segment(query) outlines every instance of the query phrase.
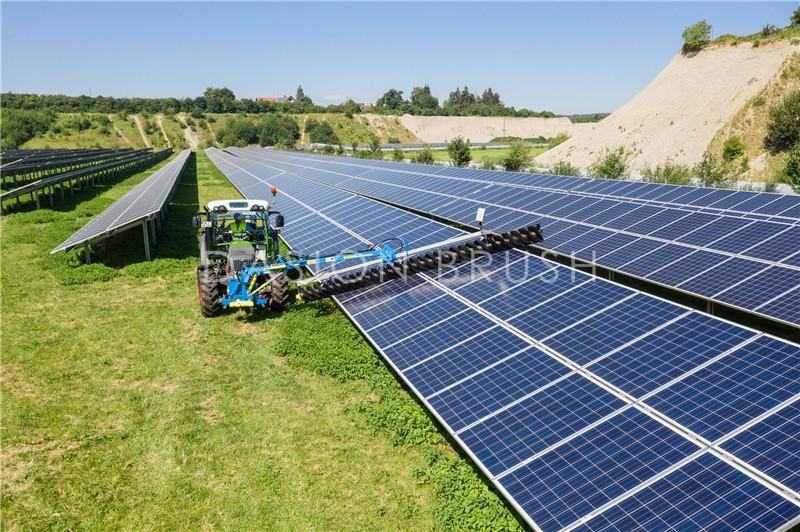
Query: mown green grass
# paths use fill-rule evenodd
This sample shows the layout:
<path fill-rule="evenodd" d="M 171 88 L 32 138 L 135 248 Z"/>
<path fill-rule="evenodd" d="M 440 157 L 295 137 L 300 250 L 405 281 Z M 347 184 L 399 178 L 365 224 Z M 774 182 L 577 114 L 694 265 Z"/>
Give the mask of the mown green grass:
<path fill-rule="evenodd" d="M 81 192 L 58 208 L 10 214 L 0 219 L 2 263 L 2 321 L 0 328 L 3 445 L 0 499 L 3 528 L 114 529 L 214 528 L 239 529 L 412 529 L 517 528 L 518 522 L 467 461 L 454 452 L 421 407 L 400 385 L 346 318 L 329 301 L 289 308 L 285 313 L 228 314 L 209 321 L 198 316 L 194 271 L 196 248 L 188 217 L 209 198 L 236 197 L 236 192 L 202 152 L 180 185 L 151 262 L 142 261 L 141 233 L 137 229 L 115 238 L 90 266 L 81 264 L 79 252 L 49 256 L 52 248 L 150 173 L 144 171 L 117 184 Z"/>
<path fill-rule="evenodd" d="M 483 149 L 474 147 L 471 149 L 472 163 L 482 163 L 487 160 L 494 162 L 500 166 L 502 159 L 508 155 L 510 148 L 503 148 Z M 450 161 L 450 157 L 447 150 L 436 150 L 432 151 L 435 161 Z M 549 149 L 545 147 L 530 147 L 529 152 L 531 158 L 535 157 Z M 406 152 L 407 157 L 416 156 L 417 152 L 412 151 Z"/>

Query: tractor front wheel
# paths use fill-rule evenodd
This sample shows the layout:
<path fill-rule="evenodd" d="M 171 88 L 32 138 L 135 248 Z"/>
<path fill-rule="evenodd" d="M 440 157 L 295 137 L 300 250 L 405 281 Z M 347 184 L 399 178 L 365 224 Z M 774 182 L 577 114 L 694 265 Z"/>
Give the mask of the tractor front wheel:
<path fill-rule="evenodd" d="M 200 265 L 197 270 L 197 279 L 199 300 L 201 315 L 205 317 L 213 317 L 219 314 L 222 309 L 221 301 L 224 285 L 220 281 L 219 275 L 210 267 Z"/>
<path fill-rule="evenodd" d="M 277 311 L 285 302 L 289 296 L 289 279 L 285 273 L 282 273 L 273 278 L 270 284 L 270 308 Z"/>

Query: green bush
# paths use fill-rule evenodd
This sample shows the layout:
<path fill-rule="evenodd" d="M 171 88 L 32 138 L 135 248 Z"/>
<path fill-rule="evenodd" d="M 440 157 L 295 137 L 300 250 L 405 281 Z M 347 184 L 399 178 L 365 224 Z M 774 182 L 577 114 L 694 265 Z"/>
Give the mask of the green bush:
<path fill-rule="evenodd" d="M 718 164 L 716 159 L 711 153 L 705 153 L 703 159 L 695 166 L 694 171 L 697 177 L 700 186 L 704 187 L 719 188 L 729 188 L 732 186 L 734 179 L 725 167 Z"/>
<path fill-rule="evenodd" d="M 497 165 L 498 165 L 498 161 L 496 159 L 488 158 L 484 158 L 481 164 L 481 168 L 485 170 L 495 170 Z"/>
<path fill-rule="evenodd" d="M 400 144 L 401 142 L 399 138 L 395 136 L 389 136 L 387 140 L 387 143 L 392 144 Z"/>
<path fill-rule="evenodd" d="M 790 19 L 790 22 L 792 26 L 796 27 L 800 26 L 800 7 L 797 7 L 793 12 Z"/>
<path fill-rule="evenodd" d="M 685 165 L 677 164 L 669 161 L 651 168 L 645 168 L 641 170 L 642 178 L 645 182 L 664 183 L 680 185 L 690 185 L 692 182 L 693 173 L 691 168 Z"/>
<path fill-rule="evenodd" d="M 774 153 L 789 150 L 800 141 L 800 91 L 795 91 L 789 95 L 781 102 L 771 108 L 769 114 L 769 122 L 767 126 L 767 132 L 764 142 L 765 147 Z"/>
<path fill-rule="evenodd" d="M 399 148 L 394 148 L 393 152 L 392 153 L 392 159 L 397 162 L 402 162 L 405 158 L 404 152 Z"/>
<path fill-rule="evenodd" d="M 701 20 L 693 25 L 686 27 L 683 32 L 682 35 L 684 43 L 683 48 L 684 53 L 697 52 L 710 41 L 711 35 L 711 25 L 704 20 Z"/>
<path fill-rule="evenodd" d="M 589 174 L 594 177 L 609 179 L 625 179 L 629 176 L 628 157 L 623 148 L 620 147 L 612 150 L 606 150 L 602 156 L 590 167 Z"/>
<path fill-rule="evenodd" d="M 300 132 L 297 123 L 290 117 L 286 115 L 276 114 L 268 114 L 262 121 L 259 142 L 262 146 L 275 146 L 279 145 L 292 147 L 300 137 Z"/>
<path fill-rule="evenodd" d="M 778 32 L 779 30 L 775 25 L 771 24 L 767 24 L 762 28 L 761 33 L 762 37 L 766 37 L 773 34 Z"/>
<path fill-rule="evenodd" d="M 790 185 L 795 192 L 800 193 L 800 143 L 797 143 L 792 149 L 789 154 L 784 171 L 784 176 L 783 181 Z"/>
<path fill-rule="evenodd" d="M 309 134 L 310 141 L 313 143 L 334 144 L 338 144 L 339 140 L 333 129 L 327 121 L 320 122 L 310 118 L 306 123 L 305 128 L 305 132 Z"/>
<path fill-rule="evenodd" d="M 3 149 L 17 148 L 22 144 L 34 137 L 45 133 L 55 121 L 56 117 L 55 113 L 49 110 L 43 111 L 22 110 L 10 109 L 3 109 L 0 115 L 0 128 L 2 132 L 0 139 L 0 144 Z"/>
<path fill-rule="evenodd" d="M 516 140 L 511 142 L 510 148 L 508 154 L 502 159 L 501 163 L 506 171 L 520 171 L 527 167 L 530 163 L 531 158 L 529 148 L 525 142 Z"/>
<path fill-rule="evenodd" d="M 447 149 L 451 160 L 456 167 L 466 167 L 470 162 L 472 158 L 470 150 L 470 142 L 462 137 L 458 136 L 448 144 Z"/>
<path fill-rule="evenodd" d="M 723 160 L 726 162 L 730 162 L 744 154 L 745 147 L 743 142 L 736 136 L 727 138 L 723 145 Z"/>
<path fill-rule="evenodd" d="M 421 164 L 434 165 L 434 157 L 430 145 L 424 144 L 421 151 L 417 154 L 416 158 L 416 162 Z"/>
<path fill-rule="evenodd" d="M 580 176 L 581 172 L 579 168 L 566 161 L 561 160 L 557 162 L 553 167 L 549 169 L 549 173 L 557 175 L 568 176 Z"/>

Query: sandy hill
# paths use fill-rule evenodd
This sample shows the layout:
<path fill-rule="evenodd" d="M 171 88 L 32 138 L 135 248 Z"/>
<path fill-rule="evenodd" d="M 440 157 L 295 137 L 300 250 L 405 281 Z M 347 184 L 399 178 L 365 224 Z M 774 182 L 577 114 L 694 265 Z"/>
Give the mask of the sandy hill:
<path fill-rule="evenodd" d="M 778 41 L 755 48 L 748 42 L 736 46 L 722 45 L 706 49 L 692 57 L 678 54 L 654 80 L 629 102 L 600 122 L 575 130 L 569 140 L 536 158 L 537 165 L 546 167 L 560 160 L 566 160 L 584 169 L 594 163 L 605 150 L 622 146 L 631 156 L 631 168 L 638 169 L 671 160 L 685 164 L 693 164 L 699 161 L 717 132 L 751 99 L 779 74 L 793 52 L 800 48 L 787 41 Z"/>
<path fill-rule="evenodd" d="M 587 124 L 574 124 L 567 118 L 532 118 L 510 117 L 448 116 L 424 116 L 404 115 L 399 118 L 400 123 L 407 129 L 424 142 L 447 142 L 457 136 L 461 136 L 474 142 L 488 142 L 497 137 L 512 136 L 526 138 L 543 136 L 549 139 L 563 133 L 572 135 L 581 129 L 586 128 Z"/>

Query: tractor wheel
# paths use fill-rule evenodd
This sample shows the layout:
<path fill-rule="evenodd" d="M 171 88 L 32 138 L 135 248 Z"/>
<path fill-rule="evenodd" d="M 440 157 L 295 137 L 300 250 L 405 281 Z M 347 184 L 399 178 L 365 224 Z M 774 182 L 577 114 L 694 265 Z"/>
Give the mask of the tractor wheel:
<path fill-rule="evenodd" d="M 281 273 L 272 279 L 270 286 L 270 307 L 274 310 L 279 309 L 289 297 L 289 281 L 287 276 L 285 273 Z"/>
<path fill-rule="evenodd" d="M 200 266 L 197 269 L 197 277 L 198 291 L 201 315 L 205 317 L 212 317 L 218 315 L 222 309 L 221 301 L 223 288 L 224 286 L 220 281 L 219 277 L 210 266 Z"/>

